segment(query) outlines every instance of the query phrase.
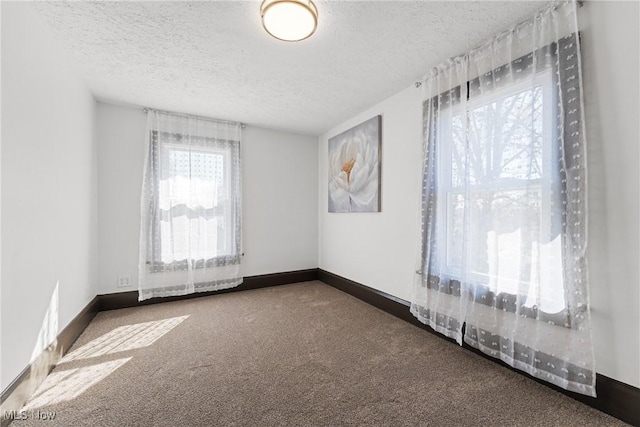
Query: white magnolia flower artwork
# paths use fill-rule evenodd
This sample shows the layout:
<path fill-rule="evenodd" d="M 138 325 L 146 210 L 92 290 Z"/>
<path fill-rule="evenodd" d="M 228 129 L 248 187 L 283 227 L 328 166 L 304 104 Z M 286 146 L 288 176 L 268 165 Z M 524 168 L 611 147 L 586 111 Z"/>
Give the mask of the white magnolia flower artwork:
<path fill-rule="evenodd" d="M 380 212 L 380 160 L 381 138 L 381 116 L 376 116 L 340 134 L 329 139 L 329 173 L 328 202 L 329 212 Z"/>

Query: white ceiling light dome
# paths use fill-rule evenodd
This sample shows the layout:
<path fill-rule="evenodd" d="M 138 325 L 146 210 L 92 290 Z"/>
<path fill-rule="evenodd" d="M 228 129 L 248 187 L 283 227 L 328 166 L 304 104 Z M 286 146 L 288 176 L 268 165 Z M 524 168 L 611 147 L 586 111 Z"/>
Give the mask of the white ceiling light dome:
<path fill-rule="evenodd" d="M 304 40 L 312 35 L 317 30 L 318 16 L 317 8 L 311 0 L 263 0 L 261 7 L 261 14 L 263 26 L 268 33 L 274 37 L 280 40 L 292 42 Z"/>

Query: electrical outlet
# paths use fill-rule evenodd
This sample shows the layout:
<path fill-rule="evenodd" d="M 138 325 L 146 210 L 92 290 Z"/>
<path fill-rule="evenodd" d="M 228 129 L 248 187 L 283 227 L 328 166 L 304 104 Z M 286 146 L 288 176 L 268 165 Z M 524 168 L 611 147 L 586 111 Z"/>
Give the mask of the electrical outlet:
<path fill-rule="evenodd" d="M 120 276 L 118 277 L 117 286 L 119 288 L 130 287 L 131 285 L 131 277 L 129 276 Z"/>

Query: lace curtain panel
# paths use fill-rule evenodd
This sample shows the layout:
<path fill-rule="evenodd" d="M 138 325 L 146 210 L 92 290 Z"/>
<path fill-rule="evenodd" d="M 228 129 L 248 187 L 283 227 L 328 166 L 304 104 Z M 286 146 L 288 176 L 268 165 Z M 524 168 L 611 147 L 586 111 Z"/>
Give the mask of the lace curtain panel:
<path fill-rule="evenodd" d="M 139 270 L 139 300 L 223 289 L 242 284 L 241 263 L 241 176 L 240 153 L 241 127 L 239 123 L 232 123 L 155 111 L 148 111 L 146 154 L 141 202 L 141 220 Z"/>
<path fill-rule="evenodd" d="M 578 393 L 595 396 L 595 367 L 591 338 L 586 256 L 587 241 L 586 154 L 582 97 L 580 49 L 575 2 L 555 3 L 530 19 L 469 52 L 436 67 L 423 81 L 424 154 L 421 240 L 411 310 L 416 317 L 440 333 L 471 346 L 533 376 Z"/>

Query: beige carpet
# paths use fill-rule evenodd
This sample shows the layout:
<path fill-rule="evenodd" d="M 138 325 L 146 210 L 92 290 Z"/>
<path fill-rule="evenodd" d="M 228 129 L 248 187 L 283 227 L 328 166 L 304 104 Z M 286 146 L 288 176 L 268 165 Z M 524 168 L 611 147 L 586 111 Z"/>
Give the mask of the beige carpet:
<path fill-rule="evenodd" d="M 13 426 L 150 426 L 359 425 L 508 426 L 555 425 L 559 426 L 622 425 L 619 421 L 381 311 L 320 282 L 310 282 L 99 313 L 26 408 L 27 421 L 14 421 Z M 37 420 L 54 412 L 55 420 Z"/>

